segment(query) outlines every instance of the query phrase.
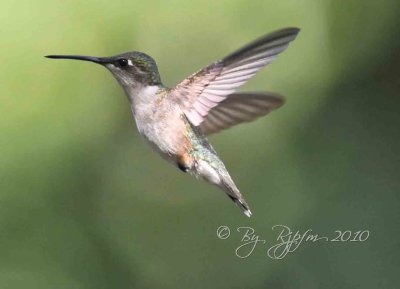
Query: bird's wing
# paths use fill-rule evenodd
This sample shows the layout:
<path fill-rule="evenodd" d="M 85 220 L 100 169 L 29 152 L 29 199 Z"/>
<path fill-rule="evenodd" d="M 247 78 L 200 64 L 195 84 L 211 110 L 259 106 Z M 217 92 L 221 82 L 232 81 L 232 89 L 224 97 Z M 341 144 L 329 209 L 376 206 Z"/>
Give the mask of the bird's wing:
<path fill-rule="evenodd" d="M 179 105 L 191 123 L 195 126 L 199 126 L 204 120 L 211 109 L 215 107 L 224 100 L 265 66 L 270 63 L 276 58 L 278 54 L 285 50 L 290 42 L 294 40 L 299 32 L 299 28 L 286 28 L 263 37 L 253 42 L 220 60 L 195 73 L 172 89 L 170 95 Z"/>
<path fill-rule="evenodd" d="M 267 114 L 273 110 L 279 108 L 284 102 L 283 97 L 277 94 L 269 92 L 246 92 L 242 93 L 235 93 L 230 95 L 209 111 L 200 125 L 202 132 L 207 135 L 212 134 L 231 127 L 240 123 L 252 121 Z"/>

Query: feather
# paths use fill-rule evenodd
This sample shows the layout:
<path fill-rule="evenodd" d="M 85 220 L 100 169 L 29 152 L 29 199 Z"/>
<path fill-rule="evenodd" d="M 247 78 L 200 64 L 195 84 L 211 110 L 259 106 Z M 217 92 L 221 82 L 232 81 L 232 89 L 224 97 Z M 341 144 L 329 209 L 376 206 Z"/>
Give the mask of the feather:
<path fill-rule="evenodd" d="M 212 134 L 244 122 L 249 122 L 267 114 L 283 105 L 284 101 L 283 97 L 275 93 L 270 92 L 266 93 L 245 92 L 243 93 L 237 93 L 229 95 L 225 100 L 219 103 L 219 105 L 211 109 L 200 126 L 203 133 L 207 135 Z"/>
<path fill-rule="evenodd" d="M 263 37 L 253 42 L 231 54 L 221 60 L 214 63 L 197 72 L 183 81 L 170 91 L 169 97 L 178 104 L 189 120 L 194 126 L 198 126 L 206 120 L 211 110 L 218 111 L 219 106 L 227 99 L 237 94 L 232 93 L 251 78 L 261 69 L 270 63 L 276 58 L 278 54 L 285 50 L 290 42 L 294 40 L 299 32 L 299 28 L 286 28 Z M 239 122 L 248 121 L 246 118 L 250 119 L 250 114 L 240 116 L 236 111 L 236 117 L 242 121 Z M 231 103 L 226 103 L 225 106 L 234 104 L 238 104 L 238 98 Z M 253 112 L 256 117 L 258 115 L 253 106 Z M 255 101 L 255 98 L 250 97 L 251 101 Z M 261 111 L 265 114 L 265 110 Z"/>

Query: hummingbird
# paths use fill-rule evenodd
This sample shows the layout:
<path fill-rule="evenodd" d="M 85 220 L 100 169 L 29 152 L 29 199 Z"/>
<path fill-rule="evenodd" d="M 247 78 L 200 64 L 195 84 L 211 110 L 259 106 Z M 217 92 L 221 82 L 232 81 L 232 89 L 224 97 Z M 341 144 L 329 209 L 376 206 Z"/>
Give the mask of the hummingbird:
<path fill-rule="evenodd" d="M 225 166 L 208 140 L 207 136 L 241 123 L 252 121 L 281 106 L 284 102 L 283 97 L 276 93 L 266 92 L 234 92 L 264 67 L 273 61 L 296 37 L 299 32 L 299 28 L 285 28 L 264 36 L 254 41 L 238 50 L 194 73 L 172 88 L 163 85 L 155 60 L 147 54 L 136 51 L 129 52 L 109 57 L 99 57 L 76 55 L 48 55 L 47 58 L 58 59 L 68 59 L 88 61 L 102 65 L 109 70 L 124 90 L 128 98 L 132 114 L 139 132 L 145 139 L 161 156 L 184 172 L 193 175 L 219 187 L 249 218 L 252 214 L 249 206 L 232 179 Z"/>

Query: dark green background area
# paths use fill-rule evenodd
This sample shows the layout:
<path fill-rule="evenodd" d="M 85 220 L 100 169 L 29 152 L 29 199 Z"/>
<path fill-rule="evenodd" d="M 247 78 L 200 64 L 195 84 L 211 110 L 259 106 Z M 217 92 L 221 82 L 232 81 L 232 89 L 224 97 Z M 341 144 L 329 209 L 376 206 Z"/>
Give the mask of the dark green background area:
<path fill-rule="evenodd" d="M 400 123 L 400 2 L 367 0 L 331 1 L 104 1 L 18 1 L 4 0 L 0 10 L 1 36 L 0 113 L 0 288 L 58 289 L 71 288 L 339 288 L 398 288 L 399 259 Z M 248 83 L 242 90 L 270 90 L 282 93 L 288 102 L 281 108 L 267 117 L 211 137 L 212 142 L 250 205 L 254 215 L 249 220 L 216 188 L 187 176 L 165 162 L 150 149 L 137 133 L 124 92 L 106 70 L 90 63 L 43 59 L 46 54 L 80 54 L 107 56 L 131 50 L 145 51 L 156 59 L 165 84 L 172 86 L 188 75 L 258 37 L 274 30 L 289 26 L 301 27 L 300 35 L 277 60 Z M 268 247 L 276 243 L 277 233 L 270 228 L 278 224 L 289 226 L 293 231 L 312 229 L 314 233 L 334 237 L 334 230 L 370 230 L 370 238 L 364 242 L 331 242 L 305 243 L 281 260 L 272 260 L 266 253 Z M 235 229 L 240 226 L 252 226 L 267 244 L 257 246 L 252 255 L 242 260 L 234 255 L 242 237 Z M 216 230 L 221 225 L 230 226 L 232 235 L 226 240 L 217 239 Z"/>

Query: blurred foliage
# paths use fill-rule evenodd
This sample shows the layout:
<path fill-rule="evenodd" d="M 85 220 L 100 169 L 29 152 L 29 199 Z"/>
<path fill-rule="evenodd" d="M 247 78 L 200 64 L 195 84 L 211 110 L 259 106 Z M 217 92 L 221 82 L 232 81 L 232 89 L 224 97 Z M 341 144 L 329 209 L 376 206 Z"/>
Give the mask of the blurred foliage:
<path fill-rule="evenodd" d="M 48 1 L 4 0 L 0 12 L 1 28 L 0 125 L 0 288 L 347 288 L 398 288 L 399 244 L 400 137 L 399 133 L 400 73 L 399 0 L 336 1 L 287 0 L 281 1 Z M 287 104 L 263 120 L 231 129 L 211 139 L 252 208 L 254 216 L 249 220 L 215 188 L 186 176 L 164 162 L 147 147 L 136 131 L 125 96 L 106 70 L 92 64 L 44 59 L 42 55 L 62 53 L 68 54 L 111 55 L 130 50 L 145 51 L 157 60 L 165 83 L 172 86 L 191 73 L 261 35 L 286 26 L 296 26 L 302 29 L 298 38 L 273 64 L 245 86 L 247 90 L 274 90 L 286 95 Z M 270 245 L 277 240 L 271 226 L 284 223 L 296 231 L 310 229 L 322 235 L 332 235 L 335 230 L 371 230 L 371 237 L 365 243 L 308 243 L 278 262 L 267 257 L 266 246 L 260 247 L 247 259 L 238 259 L 233 252 L 240 243 L 239 234 L 222 241 L 215 236 L 219 225 L 229 225 L 232 230 L 241 225 L 252 226 Z"/>

